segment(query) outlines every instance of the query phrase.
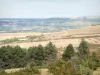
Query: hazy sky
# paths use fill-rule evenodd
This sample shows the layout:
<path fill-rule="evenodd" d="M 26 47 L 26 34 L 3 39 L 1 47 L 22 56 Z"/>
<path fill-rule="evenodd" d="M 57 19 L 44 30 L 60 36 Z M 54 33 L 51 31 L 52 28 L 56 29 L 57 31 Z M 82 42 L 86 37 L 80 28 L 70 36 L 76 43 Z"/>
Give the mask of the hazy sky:
<path fill-rule="evenodd" d="M 0 0 L 0 18 L 41 18 L 56 17 L 71 17 L 86 16 L 93 16 L 100 15 L 100 0 Z"/>

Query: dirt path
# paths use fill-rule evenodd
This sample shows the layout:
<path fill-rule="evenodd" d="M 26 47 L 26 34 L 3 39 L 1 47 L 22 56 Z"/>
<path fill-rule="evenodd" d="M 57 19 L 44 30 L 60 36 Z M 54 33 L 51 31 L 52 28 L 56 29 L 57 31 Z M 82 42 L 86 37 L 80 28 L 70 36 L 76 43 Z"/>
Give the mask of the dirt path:
<path fill-rule="evenodd" d="M 52 75 L 48 73 L 48 69 L 42 69 L 40 70 L 41 74 L 42 75 Z"/>
<path fill-rule="evenodd" d="M 12 73 L 25 69 L 23 68 L 16 68 L 14 69 L 6 69 L 5 72 L 8 73 Z M 48 69 L 40 69 L 40 75 L 52 75 L 48 73 Z"/>
<path fill-rule="evenodd" d="M 100 68 L 97 69 L 97 70 L 93 72 L 93 75 L 100 75 Z"/>

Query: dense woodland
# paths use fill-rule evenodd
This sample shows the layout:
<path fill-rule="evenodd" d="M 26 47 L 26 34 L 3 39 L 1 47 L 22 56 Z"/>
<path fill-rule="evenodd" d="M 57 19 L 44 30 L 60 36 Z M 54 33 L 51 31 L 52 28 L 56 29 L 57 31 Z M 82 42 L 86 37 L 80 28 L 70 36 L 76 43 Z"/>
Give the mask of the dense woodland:
<path fill-rule="evenodd" d="M 34 73 L 39 73 L 38 69 L 35 67 L 42 68 L 44 67 L 49 69 L 49 72 L 53 74 L 54 75 L 92 75 L 92 72 L 98 68 L 99 66 L 100 68 L 100 56 L 95 52 L 90 52 L 88 45 L 88 43 L 86 41 L 82 40 L 82 41 L 78 47 L 77 48 L 77 52 L 75 49 L 72 44 L 69 44 L 65 49 L 64 47 L 64 51 L 61 58 L 58 58 L 57 55 L 58 55 L 56 46 L 51 43 L 53 42 L 49 42 L 44 48 L 42 45 L 38 45 L 37 47 L 33 46 L 34 47 L 30 47 L 27 49 L 22 48 L 19 46 L 13 46 L 15 47 L 9 46 L 10 45 L 0 47 L 0 69 L 1 67 L 0 75 L 10 75 L 2 71 L 3 69 L 18 68 L 25 68 L 26 66 L 26 69 L 20 71 L 15 73 L 9 74 L 12 75 L 32 75 Z"/>

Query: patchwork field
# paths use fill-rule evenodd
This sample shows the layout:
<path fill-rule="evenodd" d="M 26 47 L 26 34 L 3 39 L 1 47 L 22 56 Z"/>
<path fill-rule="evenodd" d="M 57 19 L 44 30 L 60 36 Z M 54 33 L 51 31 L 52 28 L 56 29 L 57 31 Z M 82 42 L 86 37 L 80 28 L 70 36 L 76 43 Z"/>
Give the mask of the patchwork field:
<path fill-rule="evenodd" d="M 22 41 L 18 42 L 16 42 L 1 44 L 0 46 L 7 45 L 11 45 L 13 46 L 18 45 L 24 48 L 27 48 L 31 46 L 38 46 L 40 44 L 44 46 L 49 42 L 51 41 L 54 44 L 58 47 L 64 47 L 69 44 L 71 43 L 72 44 L 76 47 L 77 46 L 78 46 L 81 40 L 82 39 L 84 38 L 88 43 L 95 44 L 100 44 L 100 25 L 96 25 L 94 26 L 90 26 L 82 28 L 77 29 L 73 29 L 56 32 L 48 33 L 40 33 L 32 32 L 28 33 L 30 32 L 26 33 L 0 33 L 0 40 L 4 40 L 4 39 L 17 37 L 18 38 L 23 38 Z M 38 36 L 35 38 L 27 39 L 26 35 L 27 36 L 32 36 L 30 37 Z"/>
<path fill-rule="evenodd" d="M 33 42 L 19 43 L 5 44 L 4 44 L 0 46 L 7 45 L 16 46 L 17 45 L 21 46 L 23 48 L 27 48 L 31 46 L 38 46 L 40 44 L 44 46 L 51 41 L 51 42 L 57 46 L 59 48 L 60 47 L 64 47 L 68 45 L 70 43 L 74 45 L 75 46 L 76 46 L 80 43 L 81 39 L 58 39 L 60 40 L 55 40 L 45 41 Z"/>

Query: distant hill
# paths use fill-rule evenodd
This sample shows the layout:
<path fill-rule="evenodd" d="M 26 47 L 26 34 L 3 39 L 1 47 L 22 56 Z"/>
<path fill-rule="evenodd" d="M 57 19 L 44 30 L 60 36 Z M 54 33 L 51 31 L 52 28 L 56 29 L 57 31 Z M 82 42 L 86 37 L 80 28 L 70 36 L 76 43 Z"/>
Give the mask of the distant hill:
<path fill-rule="evenodd" d="M 65 30 L 69 29 L 78 28 L 85 26 L 97 24 L 100 24 L 100 17 L 79 17 L 77 18 L 73 18 L 75 19 L 69 18 L 0 18 L 0 32 L 26 32 L 30 31 L 39 32 L 45 32 L 54 31 Z"/>

